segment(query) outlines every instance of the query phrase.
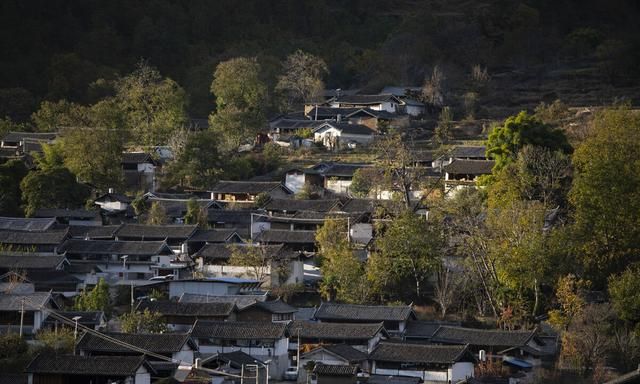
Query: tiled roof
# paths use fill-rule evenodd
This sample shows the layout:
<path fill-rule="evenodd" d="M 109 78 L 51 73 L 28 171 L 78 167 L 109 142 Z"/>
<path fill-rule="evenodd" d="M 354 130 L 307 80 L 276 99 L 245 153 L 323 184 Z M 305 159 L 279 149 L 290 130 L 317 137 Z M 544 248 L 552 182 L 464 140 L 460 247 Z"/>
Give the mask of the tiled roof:
<path fill-rule="evenodd" d="M 39 256 L 29 255 L 11 256 L 1 255 L 0 253 L 0 269 L 22 270 L 23 269 L 48 269 L 52 270 L 57 268 L 66 258 L 63 256 Z"/>
<path fill-rule="evenodd" d="M 0 244 L 31 245 L 56 245 L 62 243 L 68 235 L 67 230 L 57 230 L 53 231 L 40 232 L 18 231 L 0 231 Z"/>
<path fill-rule="evenodd" d="M 37 356 L 27 367 L 25 371 L 30 373 L 47 374 L 90 375 L 91 376 L 130 376 L 135 375 L 140 366 L 144 364 L 146 365 L 144 357 L 140 356 L 83 356 L 50 354 L 45 352 Z"/>
<path fill-rule="evenodd" d="M 35 311 L 40 310 L 40 307 L 45 306 L 51 299 L 51 294 L 48 292 L 33 292 L 35 293 L 23 294 L 0 294 L 0 311 L 20 311 L 24 300 L 24 304 L 25 310 Z"/>
<path fill-rule="evenodd" d="M 165 301 L 143 301 L 138 305 L 138 310 L 148 309 L 153 312 L 156 311 L 166 316 L 186 316 L 223 317 L 229 316 L 234 311 L 235 307 L 234 302 L 213 302 L 201 303 Z"/>
<path fill-rule="evenodd" d="M 451 157 L 456 158 L 486 158 L 486 146 L 460 146 L 454 148 L 451 153 Z"/>
<path fill-rule="evenodd" d="M 94 240 L 99 239 L 106 240 L 110 240 L 115 238 L 115 234 L 121 225 L 92 226 L 77 225 L 79 226 L 69 226 L 69 232 L 72 238 L 78 238 Z"/>
<path fill-rule="evenodd" d="M 37 140 L 48 141 L 54 140 L 58 134 L 54 132 L 20 132 L 12 131 L 14 132 L 9 132 L 4 136 L 2 137 L 2 141 L 9 142 L 17 142 L 21 141 L 25 139 Z"/>
<path fill-rule="evenodd" d="M 42 232 L 47 230 L 53 226 L 57 221 L 53 218 L 24 218 L 4 217 L 0 217 L 0 230 L 21 231 Z"/>
<path fill-rule="evenodd" d="M 261 339 L 279 339 L 285 337 L 285 333 L 287 325 L 286 323 L 258 322 L 211 322 L 199 321 L 195 326 L 192 333 L 193 336 L 199 338 L 206 338 L 236 340 Z"/>
<path fill-rule="evenodd" d="M 85 254 L 108 255 L 149 255 L 172 254 L 171 250 L 164 241 L 126 241 L 104 240 L 91 240 L 69 239 L 61 247 L 59 252 L 65 252 L 68 254 Z"/>
<path fill-rule="evenodd" d="M 276 243 L 283 244 L 311 244 L 315 243 L 315 239 L 316 231 L 311 231 L 307 230 L 301 231 L 277 230 L 265 230 L 258 235 L 255 240 L 257 242 L 262 242 L 274 244 Z"/>
<path fill-rule="evenodd" d="M 423 338 L 430 339 L 440 326 L 457 326 L 461 324 L 457 323 L 443 322 L 433 321 L 411 321 L 406 324 L 405 336 L 409 338 Z"/>
<path fill-rule="evenodd" d="M 33 217 L 38 218 L 49 218 L 53 217 L 60 218 L 66 218 L 89 219 L 94 219 L 99 218 L 99 213 L 95 211 L 90 210 L 78 209 L 63 209 L 49 208 L 47 209 L 43 208 L 35 211 Z"/>
<path fill-rule="evenodd" d="M 147 199 L 147 203 L 156 203 L 164 208 L 167 217 L 174 218 L 181 218 L 185 216 L 189 208 L 187 208 L 189 200 L 157 199 L 159 198 L 151 197 Z M 200 199 L 196 201 L 200 209 L 207 209 L 211 207 L 221 209 L 221 206 L 214 200 L 206 200 Z"/>
<path fill-rule="evenodd" d="M 208 221 L 215 223 L 222 223 L 234 225 L 248 226 L 251 222 L 251 213 L 258 213 L 257 211 L 243 210 L 210 210 L 208 213 Z"/>
<path fill-rule="evenodd" d="M 195 232 L 198 226 L 194 225 L 152 225 L 132 224 L 126 223 L 116 232 L 116 236 L 120 238 L 147 240 L 159 240 L 170 239 L 185 240 L 191 237 Z"/>
<path fill-rule="evenodd" d="M 180 351 L 186 343 L 190 341 L 190 334 L 169 333 L 159 334 L 138 334 L 116 333 L 107 333 L 108 336 L 122 342 L 156 353 L 174 353 Z M 95 352 L 126 353 L 138 353 L 131 349 L 88 333 L 85 333 L 79 341 L 77 346 L 79 350 Z"/>
<path fill-rule="evenodd" d="M 107 193 L 94 200 L 97 202 L 104 202 L 108 201 L 111 202 L 116 201 L 124 203 L 131 203 L 133 199 L 123 194 L 115 193 Z"/>
<path fill-rule="evenodd" d="M 382 323 L 363 324 L 343 323 L 323 323 L 301 320 L 293 320 L 289 326 L 289 331 L 290 335 L 298 335 L 298 331 L 301 338 L 331 340 L 367 340 L 372 338 L 381 331 L 384 330 Z"/>
<path fill-rule="evenodd" d="M 269 192 L 277 188 L 284 188 L 280 182 L 259 182 L 237 181 L 219 181 L 211 190 L 213 193 L 243 193 L 255 195 L 265 192 Z"/>
<path fill-rule="evenodd" d="M 454 174 L 461 174 L 478 175 L 491 174 L 491 171 L 495 163 L 493 160 L 475 160 L 455 159 L 453 162 L 443 167 L 447 173 Z"/>
<path fill-rule="evenodd" d="M 79 324 L 83 324 L 88 325 L 88 324 L 95 325 L 99 325 L 103 319 L 104 315 L 104 311 L 58 311 L 57 314 L 64 317 L 68 319 L 72 319 L 75 317 L 80 317 Z M 47 321 L 51 320 L 56 321 L 49 317 Z"/>
<path fill-rule="evenodd" d="M 198 229 L 194 235 L 189 239 L 189 242 L 198 242 L 219 243 L 223 243 L 230 239 L 234 234 L 238 235 L 236 229 Z"/>
<path fill-rule="evenodd" d="M 378 104 L 386 102 L 393 101 L 398 102 L 398 99 L 394 95 L 390 94 L 376 94 L 372 95 L 344 95 L 339 97 L 334 100 L 340 103 L 361 105 L 374 104 Z"/>
<path fill-rule="evenodd" d="M 37 285 L 47 286 L 51 284 L 66 284 L 64 283 L 73 284 L 77 284 L 81 282 L 81 281 L 66 270 L 54 270 L 36 269 L 32 269 L 27 271 L 26 275 L 29 280 Z"/>
<path fill-rule="evenodd" d="M 432 340 L 434 342 L 450 344 L 467 344 L 477 346 L 489 346 L 512 347 L 524 346 L 535 334 L 535 331 L 516 331 L 488 330 L 458 327 L 442 326 L 434 333 Z"/>
<path fill-rule="evenodd" d="M 313 372 L 320 376 L 353 376 L 357 374 L 358 370 L 358 366 L 344 365 L 336 365 L 320 363 L 317 363 L 314 368 Z"/>
<path fill-rule="evenodd" d="M 316 312 L 315 318 L 319 320 L 330 320 L 337 321 L 341 320 L 374 322 L 383 321 L 407 321 L 412 314 L 412 310 L 411 306 L 378 306 L 356 305 L 331 303 L 323 302 Z"/>
<path fill-rule="evenodd" d="M 273 314 L 283 314 L 296 313 L 297 309 L 279 299 L 278 300 L 266 301 L 260 301 L 255 303 L 254 306 L 261 309 Z"/>
<path fill-rule="evenodd" d="M 463 358 L 466 352 L 468 351 L 466 346 L 448 346 L 436 345 L 414 344 L 395 343 L 381 342 L 375 349 L 370 356 L 370 360 L 389 362 L 439 364 L 448 364 L 456 362 Z"/>
<path fill-rule="evenodd" d="M 321 346 L 316 349 L 307 353 L 312 353 L 318 349 L 323 349 L 329 352 L 342 358 L 346 361 L 351 363 L 356 362 L 367 360 L 368 355 L 361 351 L 349 345 L 345 344 L 335 344 L 331 345 L 325 345 Z"/>
<path fill-rule="evenodd" d="M 272 129 L 293 130 L 309 128 L 314 128 L 323 123 L 323 121 L 317 121 L 306 119 L 280 119 L 270 124 Z"/>
<path fill-rule="evenodd" d="M 230 364 L 234 368 L 241 369 L 242 365 L 255 364 L 257 360 L 259 363 L 261 361 L 246 353 L 241 351 L 235 351 L 231 352 L 214 354 L 203 359 L 203 363 L 209 362 L 214 360 L 219 361 Z"/>
<path fill-rule="evenodd" d="M 235 248 L 241 253 L 243 249 L 247 249 L 250 247 L 256 247 L 250 245 L 219 243 L 214 243 L 212 244 L 207 244 L 192 256 L 195 258 L 202 257 L 207 261 L 212 261 L 216 260 L 221 261 L 229 261 Z M 277 245 L 260 245 L 260 250 L 265 252 L 265 258 L 276 259 L 280 257 L 280 253 L 283 252 L 283 247 L 282 243 Z"/>
<path fill-rule="evenodd" d="M 126 152 L 122 154 L 122 163 L 131 164 L 138 164 L 148 162 L 154 162 L 150 154 L 143 152 Z"/>
<path fill-rule="evenodd" d="M 309 200 L 287 199 L 271 199 L 263 208 L 268 211 L 278 211 L 280 212 L 285 211 L 289 213 L 293 213 L 299 211 L 304 211 L 327 212 L 340 204 L 340 200 L 336 199 L 328 200 Z"/>
<path fill-rule="evenodd" d="M 261 295 L 222 295 L 216 296 L 184 293 L 179 297 L 179 302 L 188 303 L 230 303 L 235 304 L 238 309 L 241 310 L 259 301 L 265 301 L 267 297 L 267 294 Z"/>

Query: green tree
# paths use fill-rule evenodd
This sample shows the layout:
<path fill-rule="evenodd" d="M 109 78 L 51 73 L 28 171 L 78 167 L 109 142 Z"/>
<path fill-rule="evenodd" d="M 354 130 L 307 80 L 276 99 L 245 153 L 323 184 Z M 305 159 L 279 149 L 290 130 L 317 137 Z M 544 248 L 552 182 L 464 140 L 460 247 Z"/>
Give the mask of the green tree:
<path fill-rule="evenodd" d="M 26 354 L 29 347 L 25 339 L 16 333 L 8 333 L 0 335 L 0 359 L 14 358 L 14 357 Z"/>
<path fill-rule="evenodd" d="M 39 110 L 32 115 L 31 119 L 37 131 L 42 132 L 56 132 L 65 127 L 83 127 L 90 126 L 89 108 L 81 105 L 64 100 L 60 100 L 56 102 L 46 101 L 41 102 Z"/>
<path fill-rule="evenodd" d="M 637 158 L 640 148 L 640 116 L 626 108 L 604 110 L 595 117 L 592 133 L 577 149 L 573 156 L 573 162 L 575 173 L 569 199 L 574 208 L 574 228 L 577 244 L 575 251 L 580 256 L 587 276 L 598 287 L 603 287 L 609 275 L 621 272 L 632 263 L 640 261 L 640 171 L 640 163 Z"/>
<path fill-rule="evenodd" d="M 419 216 L 410 211 L 406 211 L 390 223 L 383 233 L 376 241 L 376 250 L 375 257 L 371 259 L 371 263 L 381 265 L 373 267 L 377 274 L 369 273 L 373 285 L 381 295 L 387 292 L 403 292 L 402 286 L 407 282 L 412 282 L 409 286 L 405 287 L 413 290 L 413 298 L 422 299 L 425 291 L 424 285 L 441 264 L 444 247 L 444 239 L 442 230 L 436 222 L 432 221 L 428 222 Z M 403 299 L 407 299 L 410 295 L 401 295 Z"/>
<path fill-rule="evenodd" d="M 322 274 L 322 280 L 320 284 L 320 291 L 325 298 L 330 301 L 336 300 L 348 303 L 361 303 L 367 300 L 369 290 L 365 266 L 356 256 L 347 238 L 347 220 L 333 219 L 327 219 L 316 234 L 316 241 L 320 258 L 320 270 Z"/>
<path fill-rule="evenodd" d="M 164 206 L 157 202 L 153 202 L 150 207 L 147 213 L 147 219 L 146 224 L 151 225 L 164 225 L 168 223 L 168 217 L 165 210 Z"/>
<path fill-rule="evenodd" d="M 184 186 L 189 186 L 195 188 L 211 188 L 218 180 L 223 171 L 226 167 L 226 163 L 223 159 L 218 150 L 218 141 L 216 133 L 212 131 L 204 131 L 196 133 L 190 134 L 187 139 L 183 150 L 179 153 L 178 157 L 167 165 L 163 182 L 166 185 L 171 186 L 175 185 Z"/>
<path fill-rule="evenodd" d="M 276 90 L 280 91 L 285 95 L 287 109 L 289 110 L 295 105 L 316 101 L 318 101 L 324 88 L 323 77 L 329 72 L 326 63 L 321 58 L 298 49 L 296 52 L 288 56 L 283 65 L 283 73 L 279 78 L 276 86 Z"/>
<path fill-rule="evenodd" d="M 263 128 L 266 121 L 264 115 L 267 99 L 267 88 L 260 77 L 260 66 L 255 58 L 234 58 L 218 64 L 214 74 L 214 79 L 211 86 L 211 92 L 216 96 L 216 112 L 210 116 L 210 126 L 223 139 L 221 143 L 223 148 L 229 151 L 237 150 L 241 144 L 254 138 L 256 133 Z"/>
<path fill-rule="evenodd" d="M 149 146 L 165 144 L 173 132 L 181 128 L 186 121 L 187 96 L 184 90 L 174 81 L 168 78 L 163 78 L 158 71 L 141 61 L 134 72 L 120 80 L 117 85 L 117 100 L 125 115 L 127 126 L 137 142 Z"/>
<path fill-rule="evenodd" d="M 187 211 L 184 217 L 185 224 L 196 224 L 202 228 L 206 228 L 208 224 L 207 212 L 205 208 L 201 206 L 195 198 L 193 198 L 188 200 L 187 205 Z"/>
<path fill-rule="evenodd" d="M 20 186 L 21 182 L 28 172 L 28 171 L 22 160 L 10 160 L 0 165 L 0 216 L 20 216 L 22 212 L 20 208 L 21 202 L 21 191 Z"/>
<path fill-rule="evenodd" d="M 155 311 L 153 312 L 147 308 L 142 311 L 135 311 L 130 313 L 126 313 L 120 316 L 121 328 L 124 333 L 131 333 L 135 334 L 142 333 L 163 333 L 167 332 L 168 328 L 163 318 L 161 313 Z"/>
<path fill-rule="evenodd" d="M 66 168 L 62 167 L 55 167 L 48 169 L 44 169 L 30 172 L 27 176 L 23 178 L 20 184 L 25 213 L 28 216 L 32 215 L 38 208 L 68 208 L 70 209 L 82 207 L 90 195 L 90 191 L 88 187 L 77 182 L 75 175 Z"/>
<path fill-rule="evenodd" d="M 608 282 L 608 289 L 613 307 L 620 319 L 634 326 L 640 323 L 640 270 L 637 265 L 628 268 L 620 274 L 610 276 Z M 640 331 L 638 328 L 636 332 Z"/>
<path fill-rule="evenodd" d="M 230 265 L 246 267 L 253 278 L 262 282 L 266 277 L 273 260 L 273 255 L 268 246 L 264 245 L 249 243 L 249 244 L 240 246 L 236 245 L 229 246 L 231 253 L 229 260 Z"/>
<path fill-rule="evenodd" d="M 496 161 L 494 170 L 498 171 L 508 164 L 516 160 L 518 153 L 525 145 L 529 145 L 543 147 L 553 151 L 560 151 L 567 153 L 572 150 L 566 138 L 562 132 L 547 125 L 538 120 L 533 116 L 522 110 L 518 115 L 507 118 L 502 126 L 495 126 L 489 135 L 487 143 L 487 155 Z"/>
<path fill-rule="evenodd" d="M 98 282 L 90 292 L 84 291 L 76 297 L 74 307 L 76 310 L 85 311 L 103 311 L 107 314 L 110 314 L 111 308 L 111 301 L 108 284 L 105 282 L 104 278 L 100 278 Z"/>
<path fill-rule="evenodd" d="M 68 327 L 61 327 L 54 330 L 52 329 L 42 330 L 37 333 L 36 338 L 42 345 L 42 349 L 41 353 L 53 353 L 66 354 L 73 353 L 76 340 L 74 336 L 74 330 Z"/>
<path fill-rule="evenodd" d="M 362 168 L 355 170 L 353 175 L 352 182 L 349 187 L 349 192 L 356 197 L 363 198 L 367 197 L 373 187 L 373 182 L 371 178 L 370 172 Z"/>

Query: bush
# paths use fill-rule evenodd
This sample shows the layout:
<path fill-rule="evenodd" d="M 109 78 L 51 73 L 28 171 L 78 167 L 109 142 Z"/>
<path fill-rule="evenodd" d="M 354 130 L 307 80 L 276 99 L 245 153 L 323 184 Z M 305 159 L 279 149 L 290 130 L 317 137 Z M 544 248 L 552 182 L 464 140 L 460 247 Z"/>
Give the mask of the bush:
<path fill-rule="evenodd" d="M 28 350 L 28 345 L 24 339 L 15 333 L 8 333 L 10 334 L 0 335 L 0 359 L 11 358 L 16 357 L 20 355 L 26 354 Z"/>

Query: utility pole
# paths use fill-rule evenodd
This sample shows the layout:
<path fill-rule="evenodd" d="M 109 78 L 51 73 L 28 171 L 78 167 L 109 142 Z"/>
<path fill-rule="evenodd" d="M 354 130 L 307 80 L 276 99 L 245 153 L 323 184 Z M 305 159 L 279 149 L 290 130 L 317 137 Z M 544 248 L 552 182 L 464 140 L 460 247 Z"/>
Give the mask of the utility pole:
<path fill-rule="evenodd" d="M 19 336 L 22 337 L 23 333 L 24 314 L 24 298 L 22 298 L 21 301 L 21 314 L 20 321 Z"/>
<path fill-rule="evenodd" d="M 241 372 L 240 383 L 243 384 L 244 384 L 244 364 L 242 364 L 241 367 Z"/>
<path fill-rule="evenodd" d="M 134 297 L 134 285 L 132 281 L 131 288 L 131 313 L 135 312 L 134 311 L 134 305 L 135 304 Z"/>

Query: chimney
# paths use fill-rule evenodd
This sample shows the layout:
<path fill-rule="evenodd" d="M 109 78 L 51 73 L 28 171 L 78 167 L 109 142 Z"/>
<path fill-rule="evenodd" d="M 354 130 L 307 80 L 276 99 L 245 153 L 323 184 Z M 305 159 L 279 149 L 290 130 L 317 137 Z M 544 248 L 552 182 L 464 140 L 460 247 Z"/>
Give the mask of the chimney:
<path fill-rule="evenodd" d="M 109 195 L 110 194 L 116 193 L 115 192 L 114 188 L 109 188 L 108 191 Z"/>
<path fill-rule="evenodd" d="M 342 118 L 341 114 L 337 114 L 336 116 L 336 120 L 339 124 L 340 123 Z"/>

